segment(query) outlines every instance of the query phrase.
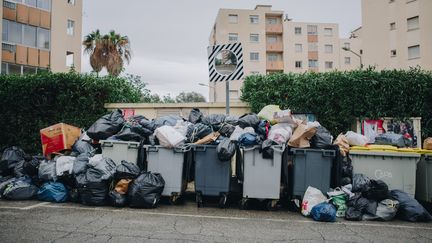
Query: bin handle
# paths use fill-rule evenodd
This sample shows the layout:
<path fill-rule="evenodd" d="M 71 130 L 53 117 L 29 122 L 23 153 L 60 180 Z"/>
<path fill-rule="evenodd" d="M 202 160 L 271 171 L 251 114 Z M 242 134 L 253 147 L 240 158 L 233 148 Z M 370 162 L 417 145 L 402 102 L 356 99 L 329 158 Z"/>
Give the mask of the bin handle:
<path fill-rule="evenodd" d="M 255 149 L 255 147 L 253 146 L 249 147 L 242 147 L 240 148 L 244 151 L 250 151 Z"/>
<path fill-rule="evenodd" d="M 272 148 L 273 146 L 273 150 L 281 153 L 284 152 L 285 148 L 285 146 L 283 145 L 273 145 Z"/>
<path fill-rule="evenodd" d="M 304 149 L 295 149 L 297 150 L 293 150 L 293 154 L 300 155 L 305 155 L 306 154 L 306 150 Z"/>
<path fill-rule="evenodd" d="M 101 147 L 113 147 L 113 143 L 111 142 L 103 142 L 101 145 Z"/>
<path fill-rule="evenodd" d="M 185 144 L 187 145 L 183 145 L 179 147 L 175 147 L 173 150 L 173 151 L 178 153 L 182 153 L 190 151 L 191 147 L 189 144 Z"/>
<path fill-rule="evenodd" d="M 194 151 L 197 152 L 205 152 L 206 151 L 206 147 L 204 146 L 194 146 Z"/>
<path fill-rule="evenodd" d="M 159 150 L 160 149 L 156 146 L 150 146 L 146 147 L 146 150 L 149 152 L 158 152 Z"/>
<path fill-rule="evenodd" d="M 322 151 L 323 157 L 335 157 L 335 151 L 331 150 L 324 150 Z"/>
<path fill-rule="evenodd" d="M 138 149 L 139 145 L 134 143 L 128 143 L 128 149 Z"/>

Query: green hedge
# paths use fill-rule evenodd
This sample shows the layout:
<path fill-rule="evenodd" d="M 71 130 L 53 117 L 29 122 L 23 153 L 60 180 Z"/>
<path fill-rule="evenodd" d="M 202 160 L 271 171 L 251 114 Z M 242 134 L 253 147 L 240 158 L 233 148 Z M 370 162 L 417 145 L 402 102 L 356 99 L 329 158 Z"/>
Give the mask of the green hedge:
<path fill-rule="evenodd" d="M 346 72 L 309 73 L 297 74 L 290 73 L 286 74 L 278 73 L 265 76 L 259 75 L 248 76 L 245 80 L 242 90 L 242 100 L 249 103 L 254 112 L 259 112 L 262 107 L 269 104 L 277 104 L 284 109 L 288 108 L 296 112 L 310 112 L 317 115 L 319 122 L 330 130 L 334 135 L 351 129 L 356 117 L 364 118 L 393 117 L 399 118 L 414 117 L 422 117 L 422 130 L 423 136 L 432 136 L 432 122 L 429 122 L 432 117 L 432 73 L 418 69 L 404 70 L 394 70 L 376 71 L 372 68 L 365 70 L 358 70 Z"/>
<path fill-rule="evenodd" d="M 17 145 L 23 148 L 26 152 L 33 153 L 41 152 L 39 129 L 61 122 L 87 128 L 97 119 L 107 112 L 103 105 L 108 102 L 138 102 L 140 98 L 140 92 L 129 83 L 125 78 L 103 77 L 99 78 L 93 75 L 84 75 L 73 73 L 42 73 L 44 74 L 22 76 L 0 75 L 0 139 L 0 146 L 1 152 L 7 146 Z"/>

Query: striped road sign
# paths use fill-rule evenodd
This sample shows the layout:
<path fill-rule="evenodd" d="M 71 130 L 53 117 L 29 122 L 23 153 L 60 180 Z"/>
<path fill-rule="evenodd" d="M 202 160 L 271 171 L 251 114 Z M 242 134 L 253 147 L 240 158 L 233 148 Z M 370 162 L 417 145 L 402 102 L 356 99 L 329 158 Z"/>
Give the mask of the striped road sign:
<path fill-rule="evenodd" d="M 231 43 L 229 44 L 225 44 L 212 46 L 208 47 L 208 54 L 209 74 L 210 82 L 225 81 L 238 80 L 244 77 L 243 64 L 243 52 L 241 43 Z M 216 58 L 218 54 L 223 52 L 223 50 L 232 52 L 236 58 L 236 65 L 235 69 L 231 70 L 227 70 L 225 73 L 229 72 L 229 74 L 225 74 L 216 68 Z"/>

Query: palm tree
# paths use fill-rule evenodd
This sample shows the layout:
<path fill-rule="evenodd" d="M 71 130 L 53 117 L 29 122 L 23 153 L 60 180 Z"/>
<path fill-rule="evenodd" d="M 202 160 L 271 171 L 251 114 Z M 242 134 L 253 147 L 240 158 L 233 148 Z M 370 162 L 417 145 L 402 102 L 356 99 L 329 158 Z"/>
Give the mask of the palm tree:
<path fill-rule="evenodd" d="M 129 63 L 131 58 L 130 42 L 128 36 L 122 36 L 114 31 L 110 31 L 109 34 L 101 35 L 99 30 L 96 30 L 85 36 L 83 43 L 84 47 L 84 52 L 90 55 L 90 64 L 95 72 L 98 73 L 105 67 L 106 67 L 109 74 L 114 76 L 118 76 L 123 69 L 124 63 Z"/>

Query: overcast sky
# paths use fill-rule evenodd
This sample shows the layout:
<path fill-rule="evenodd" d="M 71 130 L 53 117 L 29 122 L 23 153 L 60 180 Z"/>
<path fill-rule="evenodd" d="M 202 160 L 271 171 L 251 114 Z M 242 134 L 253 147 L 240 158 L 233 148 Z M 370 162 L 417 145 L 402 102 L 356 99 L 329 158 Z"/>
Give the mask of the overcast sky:
<path fill-rule="evenodd" d="M 169 94 L 175 96 L 182 91 L 196 91 L 208 98 L 208 87 L 198 86 L 198 83 L 208 83 L 207 50 L 209 36 L 219 8 L 253 9 L 257 4 L 264 4 L 273 5 L 272 10 L 283 10 L 293 21 L 338 23 L 341 37 L 348 37 L 350 32 L 361 25 L 361 0 L 263 0 L 259 1 L 251 0 L 159 0 L 155 1 L 141 0 L 84 0 L 83 15 L 83 36 L 96 29 L 106 32 L 112 29 L 130 38 L 133 55 L 131 63 L 126 68 L 126 72 L 142 76 L 151 91 L 163 95 Z M 82 60 L 82 71 L 87 72 L 91 71 L 87 55 Z"/>

